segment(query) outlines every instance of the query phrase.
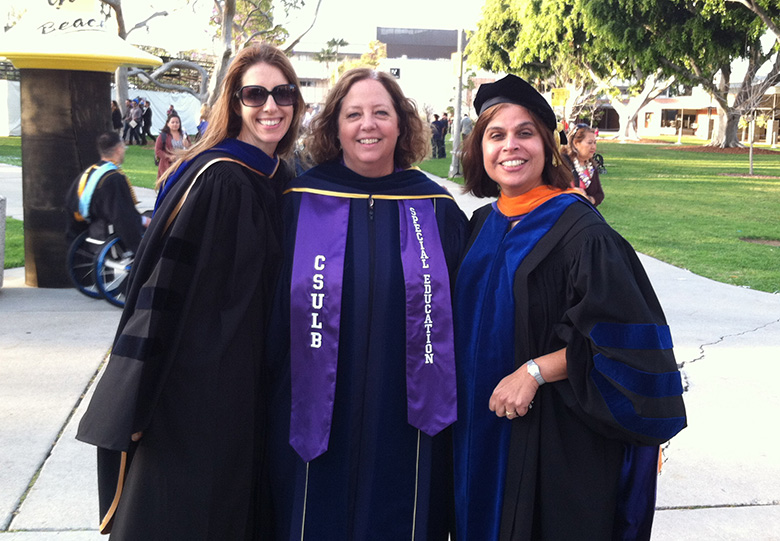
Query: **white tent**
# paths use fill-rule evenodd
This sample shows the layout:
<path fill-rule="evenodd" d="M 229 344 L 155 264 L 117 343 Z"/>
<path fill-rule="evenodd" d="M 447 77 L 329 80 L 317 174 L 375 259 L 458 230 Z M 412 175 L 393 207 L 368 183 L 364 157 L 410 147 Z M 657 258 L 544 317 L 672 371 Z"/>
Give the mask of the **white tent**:
<path fill-rule="evenodd" d="M 0 80 L 0 136 L 21 136 L 21 117 L 20 94 L 20 85 L 19 81 Z"/>
<path fill-rule="evenodd" d="M 150 101 L 152 108 L 152 127 L 151 132 L 156 135 L 164 126 L 168 109 L 172 104 L 182 120 L 182 125 L 186 133 L 193 136 L 197 133 L 201 104 L 192 94 L 154 91 L 145 91 L 130 89 L 129 94 L 131 99 L 142 98 Z M 20 83 L 18 81 L 0 80 L 0 136 L 21 136 L 21 129 Z M 120 104 L 120 108 L 124 109 L 124 104 Z"/>

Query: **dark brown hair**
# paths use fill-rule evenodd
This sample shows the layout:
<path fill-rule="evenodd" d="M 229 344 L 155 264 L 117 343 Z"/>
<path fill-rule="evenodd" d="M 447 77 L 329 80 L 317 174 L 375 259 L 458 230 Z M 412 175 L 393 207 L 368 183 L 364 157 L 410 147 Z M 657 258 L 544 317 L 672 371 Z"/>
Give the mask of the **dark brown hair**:
<path fill-rule="evenodd" d="M 305 145 L 309 160 L 315 165 L 337 159 L 341 152 L 338 139 L 339 127 L 339 115 L 343 101 L 353 85 L 360 81 L 370 79 L 380 82 L 391 97 L 398 119 L 399 134 L 394 153 L 394 162 L 396 167 L 406 168 L 422 160 L 428 154 L 430 137 L 428 127 L 421 121 L 415 102 L 405 97 L 400 87 L 394 78 L 388 74 L 367 68 L 355 68 L 344 73 L 328 95 L 322 111 L 313 118 L 311 124 L 311 134 L 307 137 Z"/>
<path fill-rule="evenodd" d="M 183 125 L 180 116 L 174 112 L 167 117 L 164 127 L 159 131 L 166 133 L 170 135 L 171 133 L 171 129 L 169 124 L 171 119 L 175 118 L 179 120 L 180 124 L 179 132 L 183 139 L 184 133 Z"/>
<path fill-rule="evenodd" d="M 110 155 L 118 145 L 124 143 L 118 132 L 110 131 L 101 134 L 96 140 L 96 144 L 98 152 L 101 157 L 105 157 Z"/>
<path fill-rule="evenodd" d="M 487 175 L 484 165 L 484 157 L 482 149 L 482 140 L 487 127 L 499 112 L 507 106 L 523 107 L 506 103 L 500 103 L 486 110 L 479 116 L 471 133 L 464 142 L 462 158 L 465 182 L 464 191 L 470 192 L 477 197 L 494 197 L 499 195 L 500 191 L 499 185 Z M 571 173 L 561 165 L 561 159 L 558 143 L 552 131 L 544 125 L 535 113 L 527 109 L 542 139 L 545 153 L 545 163 L 542 175 L 543 184 L 562 189 L 569 188 L 571 183 Z"/>

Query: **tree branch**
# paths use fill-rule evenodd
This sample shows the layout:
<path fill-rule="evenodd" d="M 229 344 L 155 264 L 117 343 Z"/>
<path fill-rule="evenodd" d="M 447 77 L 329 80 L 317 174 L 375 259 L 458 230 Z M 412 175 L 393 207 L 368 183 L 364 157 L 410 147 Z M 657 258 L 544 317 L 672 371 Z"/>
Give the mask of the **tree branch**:
<path fill-rule="evenodd" d="M 726 2 L 737 3 L 742 5 L 757 15 L 775 37 L 777 42 L 780 43 L 780 28 L 762 8 L 758 4 L 755 0 L 725 0 Z"/>
<path fill-rule="evenodd" d="M 165 16 L 169 15 L 167 11 L 163 11 L 161 12 L 157 12 L 153 14 L 144 20 L 140 22 L 135 25 L 129 30 L 127 30 L 126 35 L 129 35 L 133 31 L 141 28 L 148 27 L 148 22 L 157 17 Z"/>
<path fill-rule="evenodd" d="M 168 62 L 149 73 L 139 68 L 130 68 L 128 71 L 128 76 L 136 76 L 147 82 L 152 83 L 164 89 L 186 92 L 192 95 L 202 102 L 208 97 L 208 88 L 209 78 L 208 71 L 202 66 L 194 62 L 182 60 L 173 60 Z M 176 68 L 183 68 L 192 69 L 197 71 L 201 74 L 200 92 L 197 92 L 186 86 L 160 82 L 158 78 L 165 73 Z"/>
<path fill-rule="evenodd" d="M 306 34 L 312 29 L 316 22 L 321 4 L 323 0 L 318 0 L 315 10 L 315 14 L 309 27 L 302 33 L 291 43 L 285 46 L 283 50 L 286 54 L 291 53 L 293 48 L 297 45 Z"/>

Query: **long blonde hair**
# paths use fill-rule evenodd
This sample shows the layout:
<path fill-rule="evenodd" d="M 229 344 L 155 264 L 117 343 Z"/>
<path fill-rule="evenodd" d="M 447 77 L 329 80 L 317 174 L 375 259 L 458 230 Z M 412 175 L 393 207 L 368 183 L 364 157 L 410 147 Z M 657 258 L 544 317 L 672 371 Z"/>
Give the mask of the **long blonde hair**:
<path fill-rule="evenodd" d="M 297 99 L 293 106 L 293 115 L 289 130 L 276 146 L 277 156 L 286 157 L 294 150 L 301 118 L 305 109 L 305 103 L 300 92 L 299 80 L 290 61 L 284 53 L 276 47 L 267 43 L 261 43 L 244 48 L 238 53 L 231 63 L 220 87 L 219 95 L 210 111 L 208 128 L 202 138 L 192 147 L 177 154 L 177 158 L 158 180 L 157 189 L 164 184 L 165 180 L 185 161 L 193 158 L 199 154 L 214 147 L 227 138 L 234 138 L 239 135 L 242 125 L 242 118 L 240 114 L 240 103 L 235 94 L 241 87 L 243 76 L 250 67 L 260 63 L 264 63 L 279 69 L 287 80 L 297 88 Z"/>

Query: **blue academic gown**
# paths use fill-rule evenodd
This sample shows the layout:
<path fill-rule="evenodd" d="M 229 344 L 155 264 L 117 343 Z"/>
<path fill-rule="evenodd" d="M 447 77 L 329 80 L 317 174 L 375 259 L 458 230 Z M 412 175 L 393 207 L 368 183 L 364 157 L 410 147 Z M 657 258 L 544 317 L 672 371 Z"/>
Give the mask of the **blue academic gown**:
<path fill-rule="evenodd" d="M 289 353 L 281 349 L 268 357 L 276 360 L 271 367 L 270 441 L 269 448 L 272 505 L 276 525 L 273 539 L 300 540 L 303 526 L 306 540 L 363 541 L 397 541 L 405 539 L 446 540 L 451 526 L 451 435 L 448 429 L 431 438 L 409 425 L 407 418 L 405 368 L 405 305 L 403 271 L 400 255 L 398 203 L 394 200 L 351 199 L 345 259 L 335 403 L 328 450 L 306 465 L 289 444 L 291 394 Z M 447 194 L 444 190 L 418 170 L 401 171 L 382 178 L 364 178 L 336 162 L 319 165 L 292 182 L 287 188 L 310 188 L 338 193 L 406 195 Z M 288 191 L 283 199 L 285 261 L 275 313 L 277 328 L 275 336 L 289 336 L 289 284 L 301 194 Z M 448 267 L 453 270 L 462 251 L 468 221 L 452 199 L 436 199 L 436 218 Z M 310 233 L 317 235 L 316 223 Z"/>
<path fill-rule="evenodd" d="M 686 423 L 681 380 L 673 354 L 671 338 L 660 304 L 633 249 L 580 197 L 568 194 L 551 199 L 524 217 L 515 228 L 489 205 L 474 213 L 468 251 L 460 267 L 454 297 L 459 404 L 458 421 L 454 424 L 455 490 L 458 541 L 557 539 L 576 540 L 649 539 L 654 509 L 658 445 L 675 435 Z M 499 418 L 487 408 L 490 395 L 500 380 L 533 358 L 566 348 L 568 379 L 540 386 L 528 415 L 511 420 Z"/>

